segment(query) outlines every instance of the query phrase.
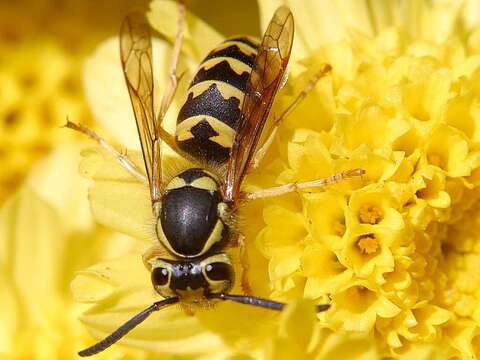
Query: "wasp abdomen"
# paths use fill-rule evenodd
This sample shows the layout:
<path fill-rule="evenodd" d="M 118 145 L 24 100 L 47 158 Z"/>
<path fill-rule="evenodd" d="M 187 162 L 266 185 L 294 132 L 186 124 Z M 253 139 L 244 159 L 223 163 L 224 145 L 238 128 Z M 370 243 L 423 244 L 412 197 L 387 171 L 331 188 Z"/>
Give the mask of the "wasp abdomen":
<path fill-rule="evenodd" d="M 188 169 L 171 180 L 166 187 L 156 228 L 159 239 L 166 248 L 176 255 L 182 257 L 197 257 L 204 254 L 213 247 L 227 241 L 228 229 L 223 222 L 222 213 L 224 207 L 216 180 L 208 173 L 201 169 Z"/>
<path fill-rule="evenodd" d="M 225 41 L 209 53 L 202 63 L 190 85 L 186 101 L 180 111 L 177 120 L 176 139 L 180 148 L 196 158 L 205 161 L 221 164 L 227 161 L 240 118 L 241 108 L 249 76 L 257 54 L 258 41 L 248 37 L 237 37 Z"/>

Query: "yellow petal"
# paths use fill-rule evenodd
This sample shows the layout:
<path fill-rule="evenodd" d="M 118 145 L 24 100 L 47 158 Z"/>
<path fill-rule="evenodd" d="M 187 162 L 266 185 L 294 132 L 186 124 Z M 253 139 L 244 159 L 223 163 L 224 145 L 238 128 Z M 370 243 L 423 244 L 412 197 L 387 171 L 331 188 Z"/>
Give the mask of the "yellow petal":
<path fill-rule="evenodd" d="M 91 228 L 93 220 L 90 211 L 87 197 L 88 181 L 78 176 L 78 165 L 80 158 L 80 149 L 84 148 L 84 143 L 79 144 L 66 144 L 56 148 L 53 152 L 34 168 L 29 175 L 27 182 L 44 200 L 48 201 L 50 205 L 54 207 L 56 212 L 62 215 L 62 222 L 67 230 L 71 231 L 76 230 L 84 231 Z M 60 131 L 70 131 L 65 128 Z"/>
<path fill-rule="evenodd" d="M 315 325 L 315 310 L 313 304 L 305 301 L 300 302 L 295 302 L 291 304 L 283 311 L 280 322 L 278 337 L 274 340 L 272 348 L 268 358 L 273 359 L 282 359 L 305 358 L 308 356 L 309 349 L 312 345 L 311 343 Z"/>
<path fill-rule="evenodd" d="M 8 265 L 7 274 L 17 285 L 19 294 L 25 299 L 25 304 L 29 310 L 35 312 L 35 304 L 39 305 L 48 299 L 49 293 L 54 293 L 59 280 L 62 275 L 58 270 L 56 265 L 60 264 L 65 251 L 64 228 L 59 218 L 52 208 L 31 189 L 26 186 L 3 206 L 1 216 L 0 237 L 2 263 Z"/>
<path fill-rule="evenodd" d="M 277 7 L 281 5 L 286 5 L 292 10 L 294 17 L 297 21 L 295 35 L 295 41 L 293 51 L 293 57 L 297 59 L 302 59 L 324 44 L 337 41 L 346 36 L 346 30 L 349 28 L 357 29 L 368 34 L 372 34 L 372 27 L 370 22 L 368 5 L 364 2 L 346 1 L 348 2 L 336 1 L 332 2 L 328 1 L 318 1 L 312 0 L 299 2 L 288 0 L 269 0 L 267 1 L 259 1 L 260 13 L 262 29 L 265 29 L 273 14 Z"/>
<path fill-rule="evenodd" d="M 380 357 L 373 334 L 363 333 L 333 332 L 326 329 L 322 329 L 321 340 L 317 355 L 314 359 L 321 360 L 337 359 L 356 360 L 378 359 Z"/>
<path fill-rule="evenodd" d="M 194 15 L 187 11 L 183 36 L 184 36 L 182 51 L 188 56 L 198 62 L 205 57 L 208 51 L 223 41 L 223 37 L 210 26 Z M 148 13 L 148 18 L 152 27 L 163 35 L 173 44 L 177 30 L 178 6 L 175 1 L 167 0 L 155 0 L 150 3 L 150 10 Z"/>
<path fill-rule="evenodd" d="M 140 149 L 139 140 L 132 108 L 120 62 L 119 45 L 118 36 L 104 41 L 86 61 L 84 68 L 83 79 L 86 97 L 95 118 L 105 130 L 106 134 L 111 136 L 122 145 L 130 149 Z M 153 45 L 154 98 L 155 110 L 159 105 L 166 83 L 170 62 L 170 46 L 165 42 L 154 38 Z M 175 124 L 180 102 L 184 97 L 186 83 L 181 82 L 181 86 L 177 94 L 179 100 L 173 102 L 165 119 L 166 128 L 170 129 Z M 179 73 L 186 69 L 184 60 L 180 65 Z"/>
<path fill-rule="evenodd" d="M 118 163 L 110 154 L 96 150 L 84 152 L 84 159 L 81 165 L 81 172 L 96 180 L 89 190 L 90 203 L 93 214 L 98 222 L 118 231 L 140 239 L 149 240 L 155 239 L 154 228 L 154 221 L 152 212 L 149 192 L 147 184 L 142 184 L 124 169 Z M 131 158 L 136 160 L 137 164 L 141 164 L 138 154 L 131 153 Z"/>

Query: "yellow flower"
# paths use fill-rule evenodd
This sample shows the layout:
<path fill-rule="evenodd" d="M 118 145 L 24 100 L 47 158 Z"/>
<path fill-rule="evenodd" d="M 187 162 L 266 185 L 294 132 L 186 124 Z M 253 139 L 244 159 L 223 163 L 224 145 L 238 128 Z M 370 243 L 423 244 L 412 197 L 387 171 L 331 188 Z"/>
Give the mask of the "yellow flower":
<path fill-rule="evenodd" d="M 79 315 L 85 308 L 72 300 L 70 292 L 70 284 L 75 272 L 96 261 L 117 256 L 136 248 L 136 240 L 120 235 L 113 236 L 109 231 L 100 229 L 93 224 L 87 201 L 87 181 L 75 175 L 81 145 L 66 145 L 57 149 L 35 167 L 23 186 L 3 204 L 0 210 L 0 267 L 0 318 L 2 325 L 0 332 L 0 351 L 2 358 L 13 359 L 75 359 L 77 350 L 87 345 L 90 337 L 78 321 Z M 148 359 L 148 354 L 143 351 L 118 347 L 104 359 Z"/>
<path fill-rule="evenodd" d="M 259 1 L 262 26 L 266 24 L 277 5 L 287 3 L 293 11 L 297 28 L 289 80 L 272 110 L 276 115 L 290 103 L 321 64 L 331 64 L 333 69 L 284 122 L 260 170 L 248 177 L 245 190 L 321 178 L 342 170 L 362 167 L 367 173 L 360 179 L 348 180 L 321 190 L 315 189 L 249 204 L 243 210 L 249 267 L 247 276 L 255 295 L 296 303 L 281 315 L 225 303 L 189 318 L 176 308 L 162 311 L 123 339 L 122 343 L 163 353 L 199 358 L 348 358 L 476 358 L 480 350 L 477 337 L 480 324 L 480 281 L 475 274 L 480 262 L 478 240 L 478 212 L 480 161 L 478 87 L 480 60 L 480 20 L 465 11 L 475 5 L 444 1 L 361 2 L 275 1 Z M 81 318 L 98 338 L 105 335 L 155 299 L 138 253 L 131 253 L 122 258 L 95 265 L 80 273 L 72 285 L 77 299 L 93 305 Z M 94 181 L 89 196 L 95 218 L 102 224 L 139 239 L 139 249 L 146 249 L 153 238 L 147 189 L 124 172 L 107 154 L 94 149 L 84 153 L 81 172 Z M 123 144 L 138 150 L 135 127 L 118 63 L 117 39 L 112 39 L 99 46 L 85 67 L 85 84 L 95 117 Z M 223 36 L 189 13 L 181 67 L 190 77 L 200 59 Z M 171 42 L 175 33 L 175 5 L 172 1 L 153 1 L 148 15 L 152 26 Z M 157 70 L 167 67 L 169 42 L 155 40 Z M 319 303 L 331 302 L 332 306 L 315 321 L 311 307 L 297 299 L 304 297 Z M 184 91 L 181 87 L 167 118 L 167 128 L 172 131 Z M 165 81 L 165 71 L 156 77 L 159 89 Z M 139 153 L 128 153 L 141 165 Z M 171 164 L 175 159 L 170 153 L 164 163 Z"/>

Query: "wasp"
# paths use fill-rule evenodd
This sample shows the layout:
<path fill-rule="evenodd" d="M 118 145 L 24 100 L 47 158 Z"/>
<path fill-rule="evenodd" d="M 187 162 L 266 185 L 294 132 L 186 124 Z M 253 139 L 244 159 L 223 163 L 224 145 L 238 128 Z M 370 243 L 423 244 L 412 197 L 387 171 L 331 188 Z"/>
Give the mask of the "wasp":
<path fill-rule="evenodd" d="M 145 167 L 144 173 L 127 157 L 119 153 L 103 139 L 89 129 L 68 121 L 66 126 L 85 133 L 115 155 L 120 164 L 136 177 L 148 183 L 158 243 L 142 257 L 150 272 L 153 289 L 164 298 L 133 317 L 104 339 L 92 346 L 79 352 L 79 356 L 89 356 L 102 351 L 116 342 L 154 312 L 176 303 L 193 305 L 229 301 L 281 311 L 286 304 L 253 296 L 229 294 L 235 279 L 235 270 L 227 248 L 233 243 L 240 242 L 241 235 L 235 228 L 235 218 L 240 204 L 246 201 L 280 195 L 300 189 L 324 186 L 349 177 L 363 175 L 363 169 L 348 170 L 330 177 L 303 183 L 288 184 L 248 193 L 241 191 L 241 185 L 247 173 L 257 167 L 281 121 L 311 89 L 319 78 L 330 70 L 330 65 L 325 66 L 310 82 L 287 110 L 269 126 L 266 125 L 275 96 L 284 81 L 294 38 L 294 18 L 288 7 L 281 7 L 276 10 L 261 41 L 245 36 L 228 38 L 205 57 L 189 86 L 187 97 L 178 114 L 176 131 L 174 136 L 163 130 L 162 121 L 174 96 L 179 78 L 175 72 L 180 51 L 185 7 L 179 3 L 178 31 L 174 45 L 168 85 L 157 116 L 154 109 L 152 57 L 152 44 L 149 24 L 142 13 L 129 14 L 122 24 L 120 34 L 120 58 L 137 125 Z M 162 142 L 166 144 L 193 165 L 169 179 L 162 178 Z M 318 312 L 329 309 L 328 304 L 317 305 Z"/>

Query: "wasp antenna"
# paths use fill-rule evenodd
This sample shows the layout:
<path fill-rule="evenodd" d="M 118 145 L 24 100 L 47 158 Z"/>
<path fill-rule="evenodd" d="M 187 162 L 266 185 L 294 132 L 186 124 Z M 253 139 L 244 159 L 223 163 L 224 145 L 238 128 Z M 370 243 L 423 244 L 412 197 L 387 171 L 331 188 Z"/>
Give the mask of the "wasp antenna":
<path fill-rule="evenodd" d="M 100 352 L 111 346 L 119 340 L 124 336 L 130 331 L 142 322 L 152 313 L 161 309 L 169 305 L 175 304 L 179 301 L 179 297 L 171 297 L 154 303 L 149 307 L 139 313 L 133 317 L 108 336 L 99 342 L 92 346 L 79 352 L 78 354 L 83 357 L 91 356 Z"/>
<path fill-rule="evenodd" d="M 212 294 L 208 297 L 212 299 L 217 299 L 225 301 L 233 301 L 238 303 L 260 307 L 279 311 L 283 310 L 286 304 L 284 303 L 278 302 L 271 300 L 251 296 L 237 295 L 226 294 L 220 293 L 222 294 Z M 328 310 L 330 306 L 329 304 L 321 304 L 317 306 L 317 312 L 320 312 Z"/>

